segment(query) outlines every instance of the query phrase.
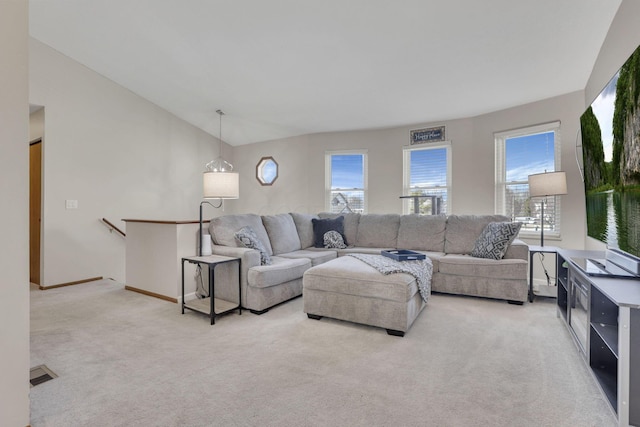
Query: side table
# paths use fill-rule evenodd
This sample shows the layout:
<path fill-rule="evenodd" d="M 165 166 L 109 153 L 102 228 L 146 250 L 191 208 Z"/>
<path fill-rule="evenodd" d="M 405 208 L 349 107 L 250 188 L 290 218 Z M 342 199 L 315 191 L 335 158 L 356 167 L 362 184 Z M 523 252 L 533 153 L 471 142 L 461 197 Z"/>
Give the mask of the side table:
<path fill-rule="evenodd" d="M 237 308 L 241 316 L 241 282 L 240 278 L 241 272 L 241 259 L 227 256 L 212 255 L 210 256 L 194 256 L 182 258 L 182 298 L 181 303 L 183 315 L 185 308 L 205 314 L 210 316 L 211 325 L 215 325 L 215 316 L 229 312 Z M 184 299 L 185 293 L 184 270 L 185 262 L 201 265 L 207 265 L 209 274 L 209 297 L 201 299 L 190 300 L 187 304 Z M 219 265 L 232 262 L 238 262 L 238 303 L 217 298 L 214 297 L 215 285 L 215 268 Z"/>
<path fill-rule="evenodd" d="M 557 270 L 557 255 L 559 248 L 552 246 L 542 246 L 530 245 L 529 248 L 529 302 L 533 302 L 534 298 L 533 285 L 533 258 L 534 254 L 539 253 L 553 253 L 556 261 L 556 272 Z"/>

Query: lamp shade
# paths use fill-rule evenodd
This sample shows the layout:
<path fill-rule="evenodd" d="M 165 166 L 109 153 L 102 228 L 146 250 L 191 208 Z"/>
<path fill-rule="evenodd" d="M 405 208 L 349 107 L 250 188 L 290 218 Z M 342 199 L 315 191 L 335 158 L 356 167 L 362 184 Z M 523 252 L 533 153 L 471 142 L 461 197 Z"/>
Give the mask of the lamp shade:
<path fill-rule="evenodd" d="M 553 172 L 528 175 L 529 193 L 530 197 L 541 197 L 567 194 L 566 173 L 562 171 Z"/>
<path fill-rule="evenodd" d="M 235 199 L 239 199 L 239 174 L 235 172 L 212 172 L 208 171 L 203 173 L 203 198 Z"/>

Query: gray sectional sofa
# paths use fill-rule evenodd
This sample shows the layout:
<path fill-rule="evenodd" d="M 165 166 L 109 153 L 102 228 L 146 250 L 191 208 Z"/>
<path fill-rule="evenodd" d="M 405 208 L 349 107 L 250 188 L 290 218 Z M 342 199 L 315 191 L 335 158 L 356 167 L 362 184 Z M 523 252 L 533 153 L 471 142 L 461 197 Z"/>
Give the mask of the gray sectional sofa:
<path fill-rule="evenodd" d="M 470 257 L 476 241 L 489 222 L 508 222 L 509 218 L 498 215 L 465 215 L 431 216 L 387 214 L 344 214 L 344 234 L 348 247 L 344 249 L 315 248 L 312 218 L 337 218 L 336 214 L 322 213 L 318 215 L 292 213 L 262 216 L 251 214 L 229 215 L 211 219 L 209 230 L 213 243 L 213 253 L 241 258 L 241 274 L 242 306 L 259 315 L 272 307 L 302 294 L 302 280 L 304 272 L 312 267 L 349 253 L 366 253 L 377 254 L 386 249 L 408 249 L 424 253 L 433 261 L 432 291 L 507 300 L 512 303 L 523 304 L 527 298 L 528 245 L 516 238 L 510 246 L 501 260 Z M 247 226 L 254 230 L 271 259 L 271 265 L 261 265 L 260 251 L 243 247 L 235 236 L 236 231 Z"/>

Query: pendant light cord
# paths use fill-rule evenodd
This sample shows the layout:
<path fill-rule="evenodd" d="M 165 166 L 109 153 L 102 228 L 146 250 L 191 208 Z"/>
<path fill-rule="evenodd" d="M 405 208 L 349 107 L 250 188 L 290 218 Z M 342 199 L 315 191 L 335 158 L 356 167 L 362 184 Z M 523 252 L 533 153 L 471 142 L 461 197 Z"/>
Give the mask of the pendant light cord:
<path fill-rule="evenodd" d="M 219 154 L 218 158 L 221 158 L 222 137 L 222 117 L 225 113 L 220 109 L 219 109 L 215 111 L 217 112 L 215 113 L 219 114 Z"/>

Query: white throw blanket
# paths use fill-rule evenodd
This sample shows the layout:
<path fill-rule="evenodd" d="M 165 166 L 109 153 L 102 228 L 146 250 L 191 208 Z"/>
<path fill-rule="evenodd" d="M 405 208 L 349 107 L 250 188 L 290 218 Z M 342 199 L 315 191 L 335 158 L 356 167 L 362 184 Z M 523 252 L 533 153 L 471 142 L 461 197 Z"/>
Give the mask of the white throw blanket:
<path fill-rule="evenodd" d="M 397 261 L 381 255 L 359 254 L 347 254 L 364 262 L 379 271 L 381 274 L 386 275 L 397 273 L 406 273 L 411 275 L 415 278 L 421 296 L 424 302 L 427 302 L 429 295 L 433 269 L 432 263 L 430 259 L 406 261 Z"/>

